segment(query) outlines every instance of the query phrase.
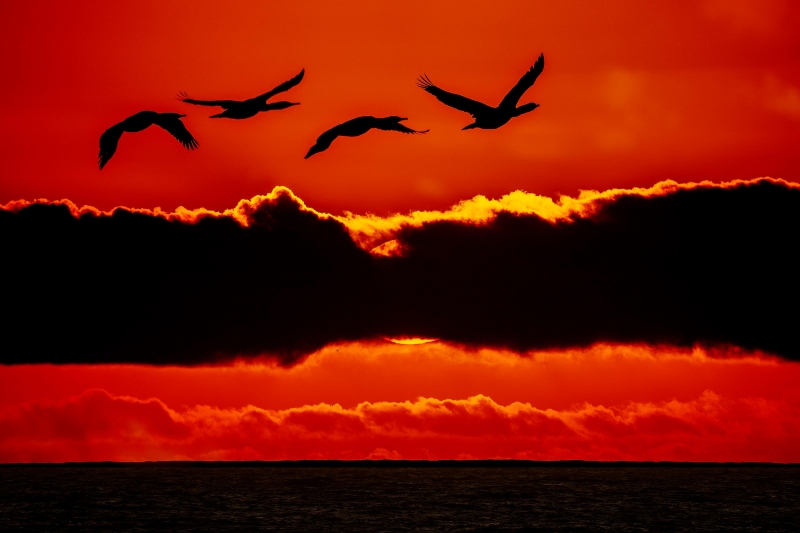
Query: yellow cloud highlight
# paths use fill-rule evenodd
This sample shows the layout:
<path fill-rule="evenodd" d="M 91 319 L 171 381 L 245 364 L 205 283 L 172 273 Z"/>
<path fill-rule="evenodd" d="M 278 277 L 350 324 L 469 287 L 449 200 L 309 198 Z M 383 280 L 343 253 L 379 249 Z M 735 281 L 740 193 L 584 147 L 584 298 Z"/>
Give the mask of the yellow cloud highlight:
<path fill-rule="evenodd" d="M 437 341 L 438 339 L 412 338 L 388 338 L 384 337 L 384 339 L 388 341 L 396 344 L 405 345 L 414 345 L 425 344 Z"/>
<path fill-rule="evenodd" d="M 33 204 L 65 205 L 75 217 L 87 214 L 110 217 L 117 209 L 164 218 L 168 220 L 194 223 L 205 217 L 231 217 L 244 226 L 248 226 L 261 205 L 286 198 L 296 204 L 300 210 L 326 220 L 333 219 L 343 224 L 357 244 L 374 255 L 391 257 L 404 254 L 403 244 L 396 240 L 397 233 L 406 227 L 420 227 L 426 224 L 443 221 L 478 225 L 488 223 L 502 212 L 518 215 L 534 215 L 551 222 L 568 221 L 573 217 L 589 217 L 604 204 L 622 196 L 633 195 L 645 197 L 662 196 L 682 190 L 709 188 L 732 188 L 745 185 L 755 185 L 764 181 L 795 189 L 800 188 L 800 184 L 766 177 L 750 180 L 736 180 L 717 183 L 709 181 L 683 183 L 667 180 L 646 188 L 612 189 L 602 191 L 584 190 L 576 197 L 562 195 L 557 199 L 517 190 L 496 199 L 490 199 L 482 195 L 460 202 L 445 211 L 418 211 L 381 217 L 372 214 L 360 215 L 349 212 L 339 216 L 318 211 L 309 207 L 287 187 L 277 186 L 268 194 L 241 200 L 235 207 L 221 212 L 201 208 L 191 209 L 180 207 L 170 213 L 158 207 L 151 209 L 120 207 L 105 212 L 90 206 L 78 206 L 69 200 L 48 201 L 47 199 L 10 201 L 0 208 L 9 211 L 17 211 Z"/>

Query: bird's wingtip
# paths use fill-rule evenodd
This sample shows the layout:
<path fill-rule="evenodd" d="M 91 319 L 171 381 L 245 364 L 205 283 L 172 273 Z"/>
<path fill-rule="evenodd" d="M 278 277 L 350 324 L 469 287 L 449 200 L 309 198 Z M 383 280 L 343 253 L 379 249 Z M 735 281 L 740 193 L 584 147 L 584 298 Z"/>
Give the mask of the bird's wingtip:
<path fill-rule="evenodd" d="M 417 80 L 417 86 L 423 89 L 426 89 L 434 85 L 430 80 L 426 74 L 421 75 Z"/>

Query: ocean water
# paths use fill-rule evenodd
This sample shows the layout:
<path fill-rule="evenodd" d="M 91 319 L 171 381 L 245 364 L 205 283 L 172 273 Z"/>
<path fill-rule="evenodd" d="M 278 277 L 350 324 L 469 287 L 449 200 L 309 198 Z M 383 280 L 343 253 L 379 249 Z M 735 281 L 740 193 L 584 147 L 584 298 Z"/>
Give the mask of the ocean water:
<path fill-rule="evenodd" d="M 703 531 L 800 531 L 800 466 L 693 465 L 483 462 L 469 463 L 307 463 L 171 463 L 79 465 L 0 465 L 0 530 L 206 531 Z"/>

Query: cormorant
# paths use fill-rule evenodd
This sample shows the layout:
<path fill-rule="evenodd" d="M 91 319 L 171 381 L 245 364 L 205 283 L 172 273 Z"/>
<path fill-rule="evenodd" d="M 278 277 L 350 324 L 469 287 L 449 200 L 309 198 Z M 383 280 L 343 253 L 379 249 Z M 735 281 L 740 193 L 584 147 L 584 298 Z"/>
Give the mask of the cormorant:
<path fill-rule="evenodd" d="M 409 134 L 427 133 L 430 130 L 417 131 L 400 124 L 400 121 L 408 120 L 404 117 L 394 116 L 379 118 L 371 116 L 362 116 L 347 121 L 332 128 L 321 134 L 305 156 L 306 159 L 319 152 L 326 150 L 337 137 L 342 136 L 354 137 L 359 136 L 374 128 L 389 131 L 396 131 Z"/>
<path fill-rule="evenodd" d="M 432 94 L 441 102 L 451 107 L 471 114 L 476 121 L 466 126 L 463 130 L 476 128 L 489 129 L 495 129 L 505 124 L 512 118 L 534 110 L 540 104 L 528 103 L 518 107 L 517 104 L 523 93 L 531 87 L 544 69 L 544 57 L 542 53 L 534 65 L 525 73 L 519 81 L 508 93 L 497 107 L 491 107 L 483 103 L 452 93 L 443 90 L 434 85 L 425 74 L 418 79 L 418 86 Z"/>
<path fill-rule="evenodd" d="M 298 103 L 282 101 L 267 104 L 267 100 L 275 95 L 288 90 L 300 83 L 304 75 L 304 68 L 298 75 L 287 81 L 279 85 L 270 91 L 256 97 L 242 101 L 226 100 L 196 100 L 189 98 L 186 93 L 181 93 L 178 99 L 189 104 L 208 106 L 218 106 L 226 110 L 209 118 L 221 118 L 244 119 L 252 117 L 261 112 L 283 109 L 300 104 Z"/>
<path fill-rule="evenodd" d="M 100 137 L 99 167 L 101 170 L 115 153 L 119 140 L 124 132 L 139 132 L 154 124 L 164 129 L 174 137 L 186 148 L 192 150 L 197 147 L 198 143 L 187 129 L 180 119 L 186 115 L 175 113 L 161 113 L 150 111 L 142 111 L 131 116 L 107 129 Z"/>

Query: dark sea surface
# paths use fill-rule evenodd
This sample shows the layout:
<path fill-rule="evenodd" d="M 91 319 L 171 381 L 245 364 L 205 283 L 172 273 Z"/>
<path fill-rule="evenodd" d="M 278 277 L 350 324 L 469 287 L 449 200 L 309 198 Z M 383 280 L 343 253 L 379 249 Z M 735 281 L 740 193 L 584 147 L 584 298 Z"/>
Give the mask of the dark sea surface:
<path fill-rule="evenodd" d="M 459 462 L 319 462 L 289 463 L 180 463 L 33 465 L 0 465 L 0 530 L 205 531 L 771 531 L 800 531 L 800 466 L 601 463 Z"/>

